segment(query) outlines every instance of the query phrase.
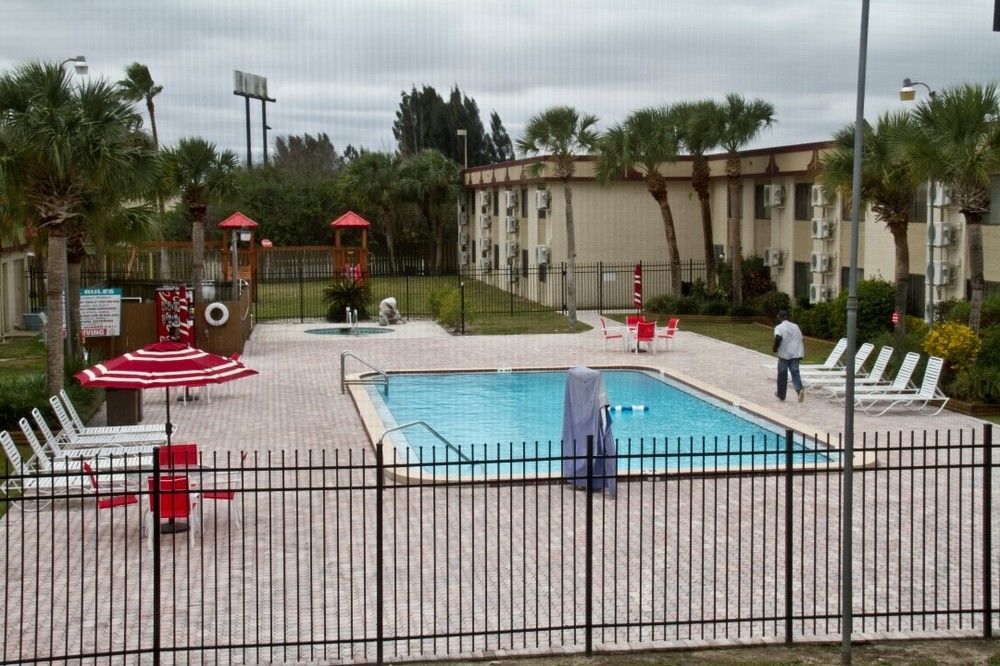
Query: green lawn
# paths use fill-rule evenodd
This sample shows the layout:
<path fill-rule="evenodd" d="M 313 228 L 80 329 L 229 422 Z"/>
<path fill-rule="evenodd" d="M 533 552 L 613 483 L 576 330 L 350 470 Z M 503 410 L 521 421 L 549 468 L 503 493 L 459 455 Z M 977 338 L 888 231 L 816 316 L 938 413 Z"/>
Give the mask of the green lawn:
<path fill-rule="evenodd" d="M 0 345 L 0 375 L 18 375 L 45 371 L 45 349 L 40 335 L 34 336 L 16 336 L 7 338 L 6 342 Z"/>
<path fill-rule="evenodd" d="M 528 313 L 512 318 L 508 315 L 481 315 L 466 324 L 466 333 L 470 335 L 505 335 L 538 334 L 582 332 L 592 329 L 589 325 L 579 322 L 574 330 L 570 329 L 568 319 L 556 310 L 535 313 Z"/>

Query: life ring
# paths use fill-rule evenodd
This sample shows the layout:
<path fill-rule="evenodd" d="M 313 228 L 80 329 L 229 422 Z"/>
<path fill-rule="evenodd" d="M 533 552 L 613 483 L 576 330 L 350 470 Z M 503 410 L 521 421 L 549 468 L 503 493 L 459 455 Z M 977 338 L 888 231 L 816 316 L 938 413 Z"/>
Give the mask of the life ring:
<path fill-rule="evenodd" d="M 208 305 L 205 309 L 204 316 L 207 323 L 212 326 L 222 326 L 226 324 L 229 318 L 230 314 L 226 305 L 220 302 L 215 302 Z"/>

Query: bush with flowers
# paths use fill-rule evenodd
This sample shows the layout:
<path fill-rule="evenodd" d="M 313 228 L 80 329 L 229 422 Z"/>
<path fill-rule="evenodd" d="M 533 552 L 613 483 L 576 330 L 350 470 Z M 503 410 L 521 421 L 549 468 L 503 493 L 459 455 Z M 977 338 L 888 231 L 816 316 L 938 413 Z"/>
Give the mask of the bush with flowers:
<path fill-rule="evenodd" d="M 968 325 L 953 321 L 946 321 L 933 326 L 927 334 L 923 343 L 923 350 L 930 355 L 943 358 L 946 362 L 948 367 L 956 371 L 973 365 L 980 350 L 981 340 Z"/>

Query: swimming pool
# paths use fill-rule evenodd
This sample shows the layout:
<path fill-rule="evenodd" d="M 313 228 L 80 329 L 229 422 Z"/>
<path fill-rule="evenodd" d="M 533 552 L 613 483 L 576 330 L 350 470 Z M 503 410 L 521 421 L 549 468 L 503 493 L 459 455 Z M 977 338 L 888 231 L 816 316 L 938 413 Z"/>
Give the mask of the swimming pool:
<path fill-rule="evenodd" d="M 469 464 L 426 429 L 415 426 L 391 434 L 399 461 L 422 465 L 422 472 L 438 475 L 484 474 L 520 477 L 560 470 L 562 417 L 566 371 L 550 371 L 419 373 L 391 374 L 388 396 L 377 386 L 364 387 L 381 422 L 381 430 L 371 433 L 375 441 L 384 431 L 416 420 L 427 423 L 474 464 Z M 618 445 L 618 470 L 639 472 L 667 469 L 774 469 L 785 462 L 783 430 L 759 418 L 751 417 L 709 396 L 695 394 L 691 389 L 654 371 L 627 369 L 602 370 L 611 405 L 623 407 L 623 411 L 612 411 L 612 430 Z M 827 465 L 834 459 L 821 451 L 796 443 L 792 463 Z M 633 406 L 647 408 L 624 411 Z"/>

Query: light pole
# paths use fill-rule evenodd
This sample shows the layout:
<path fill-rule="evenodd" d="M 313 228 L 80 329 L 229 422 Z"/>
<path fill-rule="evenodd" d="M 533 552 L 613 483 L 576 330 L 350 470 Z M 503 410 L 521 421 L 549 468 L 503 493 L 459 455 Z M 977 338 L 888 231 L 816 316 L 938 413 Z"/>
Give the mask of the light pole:
<path fill-rule="evenodd" d="M 89 69 L 89 65 L 86 60 L 85 56 L 80 55 L 65 60 L 60 63 L 60 67 L 70 62 L 74 63 L 75 71 L 77 75 L 86 75 Z"/>
<path fill-rule="evenodd" d="M 467 148 L 467 129 L 457 129 L 455 134 L 463 139 L 463 162 L 462 185 L 459 194 L 457 205 L 457 225 L 456 248 L 456 262 L 457 272 L 459 276 L 459 282 L 461 282 L 461 237 L 462 215 L 461 211 L 462 203 L 465 193 L 464 181 L 465 175 L 464 171 L 468 169 Z"/>
<path fill-rule="evenodd" d="M 935 198 L 936 182 L 931 178 L 928 182 L 928 196 L 930 202 L 927 225 L 927 265 L 925 273 L 925 314 L 924 319 L 928 324 L 932 324 L 934 319 L 934 303 L 935 299 L 934 284 L 934 224 Z M 928 84 L 917 81 L 913 81 L 908 77 L 903 79 L 902 85 L 899 91 L 900 101 L 913 101 L 915 97 L 915 86 L 920 85 L 927 89 L 929 98 L 934 99 L 937 92 L 930 88 Z"/>

